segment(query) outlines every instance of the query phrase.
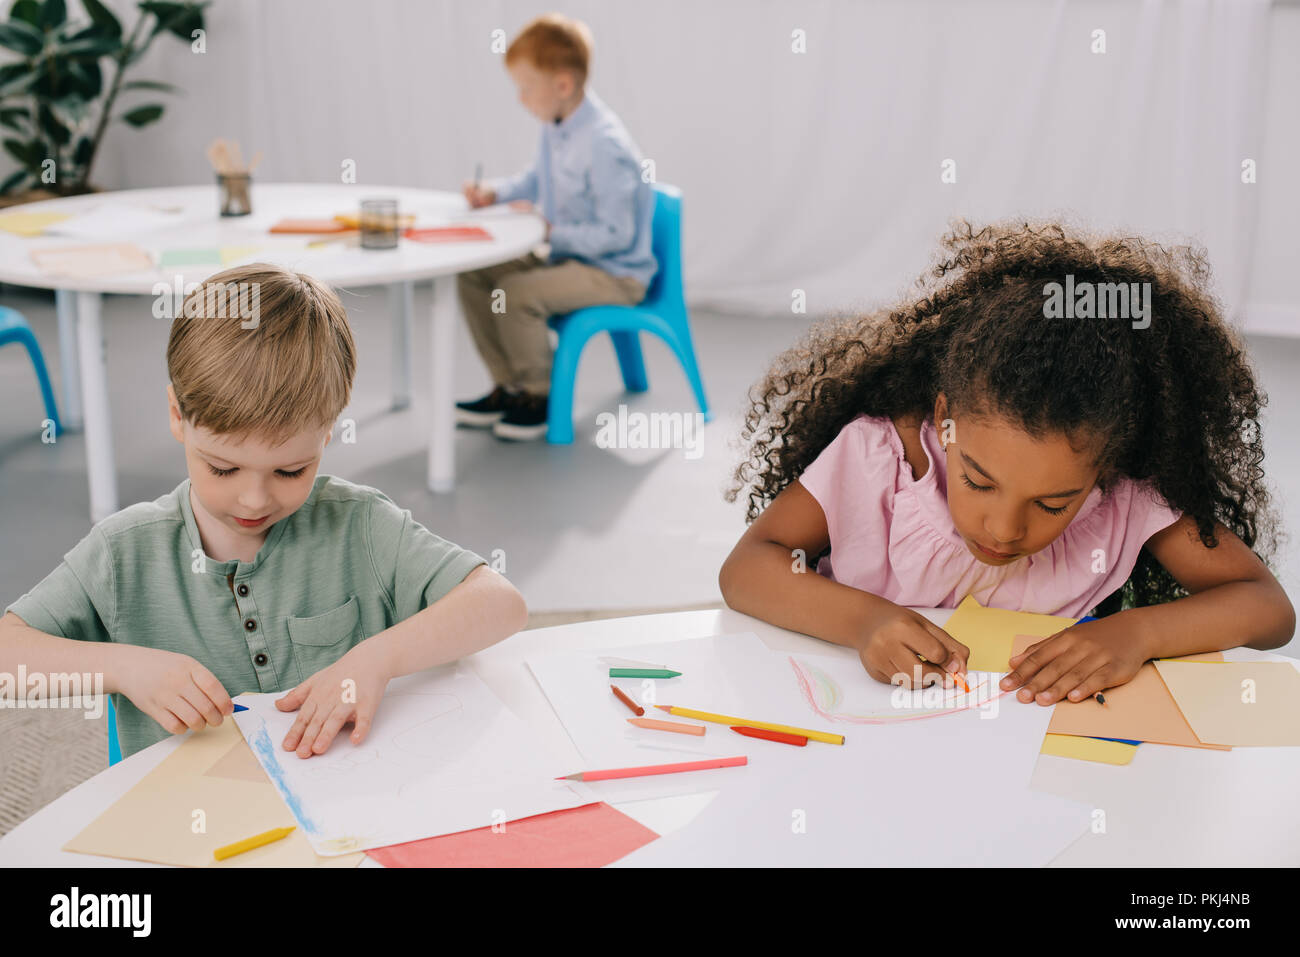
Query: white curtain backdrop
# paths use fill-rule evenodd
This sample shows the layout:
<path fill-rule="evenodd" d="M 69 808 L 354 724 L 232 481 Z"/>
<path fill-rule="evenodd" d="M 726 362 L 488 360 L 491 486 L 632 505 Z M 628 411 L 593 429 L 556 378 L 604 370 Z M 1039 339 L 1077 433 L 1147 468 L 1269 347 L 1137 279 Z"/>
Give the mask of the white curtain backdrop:
<path fill-rule="evenodd" d="M 592 86 L 621 116 L 662 180 L 683 188 L 687 294 L 692 304 L 732 310 L 788 314 L 793 289 L 805 290 L 809 314 L 875 305 L 904 293 L 927 263 L 949 218 L 993 219 L 1046 215 L 1208 246 L 1220 293 L 1235 320 L 1248 315 L 1253 283 L 1272 284 L 1267 300 L 1300 318 L 1300 298 L 1288 278 L 1251 276 L 1258 247 L 1292 240 L 1290 216 L 1283 235 L 1261 237 L 1259 212 L 1265 201 L 1300 209 L 1295 172 L 1261 163 L 1257 185 L 1241 183 L 1241 160 L 1262 160 L 1268 115 L 1294 118 L 1294 90 L 1269 90 L 1270 33 L 1281 15 L 1300 19 L 1300 11 L 1261 0 L 1150 0 L 1123 2 L 904 0 L 893 2 L 738 0 L 657 0 L 653 3 L 573 0 L 563 10 L 588 22 L 596 36 Z M 491 38 L 497 28 L 510 36 L 551 1 L 217 0 L 209 9 L 206 54 L 163 37 L 134 75 L 176 83 L 186 91 L 158 125 L 141 131 L 113 128 L 94 179 L 104 189 L 203 182 L 210 178 L 203 148 L 215 136 L 237 137 L 246 153 L 265 150 L 259 180 L 338 181 L 343 161 L 356 160 L 360 193 L 384 183 L 455 189 L 481 160 L 488 176 L 512 172 L 530 161 L 538 128 L 519 105 Z M 941 183 L 941 163 L 955 161 L 957 182 Z M 1093 30 L 1105 30 L 1106 53 L 1092 53 Z M 791 50 L 796 30 L 804 30 L 806 53 Z"/>

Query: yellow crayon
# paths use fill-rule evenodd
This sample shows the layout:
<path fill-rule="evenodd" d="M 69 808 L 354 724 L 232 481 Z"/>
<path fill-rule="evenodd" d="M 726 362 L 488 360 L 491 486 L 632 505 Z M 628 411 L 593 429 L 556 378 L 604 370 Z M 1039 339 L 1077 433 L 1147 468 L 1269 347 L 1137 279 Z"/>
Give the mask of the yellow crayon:
<path fill-rule="evenodd" d="M 270 843 L 283 838 L 296 829 L 291 826 L 272 829 L 263 833 L 219 848 L 214 851 L 214 858 L 219 861 Z"/>

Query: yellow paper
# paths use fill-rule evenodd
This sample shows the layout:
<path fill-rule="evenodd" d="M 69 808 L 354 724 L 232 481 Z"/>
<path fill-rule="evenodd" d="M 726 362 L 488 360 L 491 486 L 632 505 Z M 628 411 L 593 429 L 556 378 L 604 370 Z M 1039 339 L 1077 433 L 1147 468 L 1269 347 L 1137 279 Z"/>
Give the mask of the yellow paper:
<path fill-rule="evenodd" d="M 1126 765 L 1131 762 L 1138 746 L 1117 741 L 1109 741 L 1086 737 L 1047 733 L 1039 753 L 1117 765 Z"/>
<path fill-rule="evenodd" d="M 1289 662 L 1190 662 L 1170 660 L 1155 660 L 1155 668 L 1198 739 L 1208 744 L 1239 746 L 1300 746 L 1300 672 Z"/>
<path fill-rule="evenodd" d="M 24 237 L 33 237 L 41 234 L 46 227 L 71 218 L 71 214 L 58 212 L 18 212 L 0 215 L 0 230 Z"/>
<path fill-rule="evenodd" d="M 192 733 L 177 749 L 63 848 L 67 851 L 184 866 L 207 867 L 356 867 L 365 855 L 358 853 L 332 857 L 318 857 L 300 828 L 283 839 L 218 862 L 213 859 L 214 850 L 277 827 L 295 827 L 297 822 L 277 791 L 265 775 L 232 718 L 227 718 L 221 726 Z"/>
<path fill-rule="evenodd" d="M 1047 637 L 1077 622 L 1072 618 L 984 607 L 971 595 L 967 595 L 943 626 L 947 633 L 970 649 L 967 668 L 972 671 L 1005 672 L 1010 670 L 1008 661 L 1011 656 L 1012 643 L 1016 635 L 1029 635 Z"/>
<path fill-rule="evenodd" d="M 152 270 L 154 264 L 148 253 L 133 243 L 108 244 L 66 247 L 49 247 L 31 250 L 30 257 L 42 271 L 50 274 L 81 278 L 96 278 L 112 275 Z"/>
<path fill-rule="evenodd" d="M 256 245 L 240 245 L 238 246 L 224 246 L 220 248 L 220 252 L 221 264 L 224 266 L 229 264 L 246 258 L 252 255 L 263 247 Z"/>

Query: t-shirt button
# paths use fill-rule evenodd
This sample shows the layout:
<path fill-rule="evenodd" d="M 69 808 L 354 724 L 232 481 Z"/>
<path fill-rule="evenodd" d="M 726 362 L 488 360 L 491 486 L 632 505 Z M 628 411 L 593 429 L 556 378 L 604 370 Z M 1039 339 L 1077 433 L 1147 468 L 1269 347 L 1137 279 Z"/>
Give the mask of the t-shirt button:
<path fill-rule="evenodd" d="M 251 632 L 256 630 L 257 624 L 255 620 L 250 618 L 244 622 L 244 626 L 247 631 Z"/>
<path fill-rule="evenodd" d="M 237 588 L 238 595 L 242 597 L 249 595 L 249 589 L 247 585 L 243 583 L 240 583 Z"/>
<path fill-rule="evenodd" d="M 264 666 L 268 660 L 266 653 L 259 653 L 254 657 L 254 661 L 257 666 Z"/>

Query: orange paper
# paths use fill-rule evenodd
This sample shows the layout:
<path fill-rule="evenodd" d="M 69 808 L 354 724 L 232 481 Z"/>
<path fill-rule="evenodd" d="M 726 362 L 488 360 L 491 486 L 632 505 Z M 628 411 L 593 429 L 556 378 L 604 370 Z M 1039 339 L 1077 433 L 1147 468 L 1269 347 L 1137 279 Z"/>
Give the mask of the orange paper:
<path fill-rule="evenodd" d="M 387 867 L 599 867 L 614 862 L 660 836 L 604 802 L 579 807 L 551 812 L 506 823 L 499 833 L 488 827 L 369 850 L 364 853 Z"/>
<path fill-rule="evenodd" d="M 1224 746 L 1204 744 L 1196 736 L 1151 662 L 1146 662 L 1128 683 L 1104 691 L 1105 706 L 1091 698 L 1083 702 L 1060 701 L 1055 705 L 1048 729 L 1048 733 L 1137 740 L 1162 744 L 1223 750 L 1231 750 Z M 1017 635 L 1013 643 L 1013 657 L 1043 638 L 1039 636 Z M 1222 661 L 1222 652 L 1211 652 L 1172 660 Z"/>

